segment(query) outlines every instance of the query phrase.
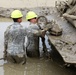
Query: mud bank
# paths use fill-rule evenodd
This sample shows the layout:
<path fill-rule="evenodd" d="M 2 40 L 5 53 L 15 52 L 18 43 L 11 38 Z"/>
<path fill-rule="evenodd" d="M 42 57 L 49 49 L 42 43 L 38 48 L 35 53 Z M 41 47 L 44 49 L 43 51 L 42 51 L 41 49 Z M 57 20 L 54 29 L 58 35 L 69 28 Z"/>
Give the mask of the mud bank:
<path fill-rule="evenodd" d="M 40 15 L 38 16 L 43 15 L 47 15 L 52 14 L 53 10 L 54 12 L 54 7 L 41 7 L 29 8 L 6 8 L 0 7 L 0 17 L 10 18 L 10 15 L 12 11 L 16 9 L 20 10 L 23 14 L 23 17 L 25 17 L 26 13 L 31 10 L 37 13 L 37 15 Z"/>
<path fill-rule="evenodd" d="M 62 27 L 63 31 L 61 36 L 57 36 L 49 35 L 49 37 L 50 41 L 55 48 L 60 54 L 62 56 L 63 60 L 65 63 L 65 64 L 69 66 L 72 65 L 76 66 L 76 48 L 75 50 L 76 46 L 76 38 L 75 37 L 76 33 L 76 29 L 69 23 L 64 19 L 59 17 L 57 14 L 53 14 L 49 17 L 52 17 L 53 20 L 54 18 L 56 22 Z"/>

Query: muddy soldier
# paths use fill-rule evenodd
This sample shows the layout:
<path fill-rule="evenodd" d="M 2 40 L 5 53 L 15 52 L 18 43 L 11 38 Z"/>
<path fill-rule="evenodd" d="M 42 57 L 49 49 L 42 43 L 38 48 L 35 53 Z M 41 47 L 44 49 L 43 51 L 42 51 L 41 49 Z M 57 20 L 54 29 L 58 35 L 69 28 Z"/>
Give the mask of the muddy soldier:
<path fill-rule="evenodd" d="M 20 23 L 22 22 L 22 18 L 23 16 L 21 12 L 22 11 L 16 10 L 14 10 L 11 14 L 11 18 L 13 19 L 14 23 L 11 25 L 7 27 L 7 29 L 4 34 L 4 58 L 11 62 L 16 63 L 22 63 L 22 64 L 26 63 L 26 59 L 25 50 L 24 44 L 25 40 L 23 39 L 25 39 L 26 31 L 25 31 Z"/>
<path fill-rule="evenodd" d="M 40 56 L 39 49 L 39 37 L 40 37 L 44 38 L 45 34 L 48 29 L 47 28 L 43 30 L 40 29 L 37 24 L 37 17 L 38 17 L 36 13 L 32 11 L 29 11 L 26 15 L 26 20 L 30 22 L 30 25 L 28 27 L 28 32 L 32 32 L 31 33 L 28 37 L 29 41 L 29 44 L 27 48 L 27 55 L 33 57 L 39 57 Z M 44 40 L 44 39 L 43 38 L 43 40 Z"/>

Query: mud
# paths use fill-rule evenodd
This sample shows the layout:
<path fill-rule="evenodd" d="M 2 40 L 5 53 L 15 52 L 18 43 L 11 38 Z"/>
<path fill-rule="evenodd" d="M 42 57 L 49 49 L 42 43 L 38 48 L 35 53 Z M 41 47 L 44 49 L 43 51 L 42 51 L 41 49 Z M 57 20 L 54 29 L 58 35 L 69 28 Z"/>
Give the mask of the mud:
<path fill-rule="evenodd" d="M 56 7 L 58 12 L 59 12 L 60 16 L 64 17 L 65 19 L 75 27 L 76 27 L 76 0 L 68 0 L 66 1 L 59 1 L 61 2 L 57 1 L 56 0 L 55 7 Z"/>
<path fill-rule="evenodd" d="M 76 45 L 76 41 L 75 37 L 76 33 L 75 34 L 76 30 L 76 29 L 65 20 L 65 19 L 58 17 L 59 16 L 55 14 L 54 13 L 51 17 L 54 18 L 61 27 L 63 30 L 62 35 L 57 37 L 55 36 L 49 36 L 49 38 L 51 42 L 55 47 L 57 50 L 58 52 L 59 50 L 59 52 L 63 58 L 63 60 L 67 63 L 75 64 L 76 62 L 75 58 L 76 60 L 76 52 L 75 54 L 76 50 L 75 49 Z M 54 17 L 52 17 L 52 16 L 53 16 Z"/>
<path fill-rule="evenodd" d="M 21 11 L 22 11 L 24 18 L 26 14 L 26 13 L 31 10 L 36 12 L 37 14 L 37 15 L 41 16 L 39 15 L 47 15 L 52 13 L 53 11 L 51 13 L 51 10 L 55 9 L 52 7 L 41 7 L 29 8 L 6 8 L 0 7 L 0 17 L 5 17 L 10 18 L 10 15 L 13 10 L 17 9 Z"/>
<path fill-rule="evenodd" d="M 75 73 L 76 73 L 74 69 L 70 69 L 69 71 L 69 69 L 65 69 L 58 66 L 57 65 L 56 63 L 49 61 L 51 60 L 39 59 L 32 59 L 28 58 L 26 65 L 22 66 L 24 65 L 9 64 L 4 64 L 4 66 L 1 66 L 0 69 L 1 70 L 0 74 L 3 75 L 10 75 L 8 74 L 15 75 L 51 75 L 49 74 L 56 75 L 62 75 L 60 74 L 65 75 L 75 75 Z M 2 67 L 3 67 L 3 68 L 2 69 Z"/>
<path fill-rule="evenodd" d="M 55 16 L 54 14 L 56 21 L 57 19 L 58 24 L 62 23 L 61 24 L 61 26 L 63 30 L 63 35 L 57 38 L 52 39 L 54 40 L 51 39 L 54 44 L 54 45 L 57 49 L 63 58 L 65 62 L 69 64 L 70 67 L 70 64 L 75 65 L 76 67 L 75 63 L 76 65 L 76 59 L 75 61 L 76 57 L 75 59 L 76 55 L 76 51 L 75 46 L 76 48 L 76 44 L 75 40 L 76 42 L 75 35 L 76 35 L 75 31 L 76 29 L 73 27 L 76 27 L 76 23 L 75 25 L 76 21 L 75 18 L 76 18 L 75 14 L 76 15 L 75 9 L 76 11 L 76 0 L 69 0 L 65 1 L 57 1 L 55 5 L 60 17 L 56 17 L 59 16 L 55 14 Z"/>

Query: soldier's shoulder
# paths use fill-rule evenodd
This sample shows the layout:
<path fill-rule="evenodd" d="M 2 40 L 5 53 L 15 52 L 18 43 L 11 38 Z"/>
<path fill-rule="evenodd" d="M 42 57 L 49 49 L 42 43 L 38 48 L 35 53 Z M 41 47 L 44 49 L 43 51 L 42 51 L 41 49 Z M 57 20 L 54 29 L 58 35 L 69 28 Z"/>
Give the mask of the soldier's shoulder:
<path fill-rule="evenodd" d="M 10 29 L 12 25 L 10 25 L 6 28 L 9 29 Z"/>
<path fill-rule="evenodd" d="M 3 33 L 7 33 L 5 32 L 9 31 L 9 29 L 10 29 L 12 25 L 10 25 L 5 29 L 7 30 Z"/>

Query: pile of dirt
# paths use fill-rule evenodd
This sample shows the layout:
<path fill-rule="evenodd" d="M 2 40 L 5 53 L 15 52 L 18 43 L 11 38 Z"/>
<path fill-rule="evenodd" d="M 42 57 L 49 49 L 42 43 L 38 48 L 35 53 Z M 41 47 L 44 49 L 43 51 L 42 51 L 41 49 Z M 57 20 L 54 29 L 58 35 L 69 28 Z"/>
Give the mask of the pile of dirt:
<path fill-rule="evenodd" d="M 23 14 L 23 17 L 25 17 L 26 13 L 31 10 L 32 11 L 36 12 L 38 14 L 36 15 L 42 16 L 40 15 L 46 16 L 44 15 L 49 15 L 54 12 L 54 9 L 56 8 L 52 7 L 41 7 L 29 8 L 6 8 L 0 7 L 0 17 L 10 18 L 10 15 L 12 11 L 18 9 L 16 10 L 20 10 Z"/>

